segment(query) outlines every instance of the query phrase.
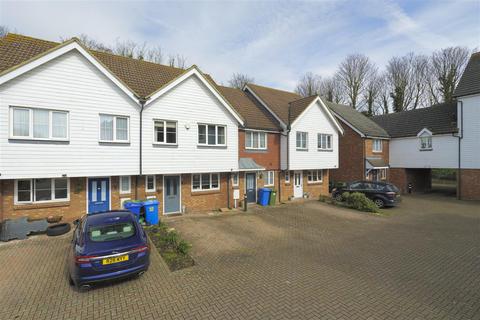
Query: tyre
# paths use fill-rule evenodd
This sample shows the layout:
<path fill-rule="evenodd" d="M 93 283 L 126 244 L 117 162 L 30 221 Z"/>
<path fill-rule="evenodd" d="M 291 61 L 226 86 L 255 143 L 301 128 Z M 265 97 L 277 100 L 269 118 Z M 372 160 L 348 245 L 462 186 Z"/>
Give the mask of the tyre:
<path fill-rule="evenodd" d="M 379 208 L 383 208 L 385 204 L 384 200 L 380 198 L 378 198 L 374 199 L 374 201 L 375 205 Z"/>
<path fill-rule="evenodd" d="M 71 227 L 69 223 L 59 223 L 61 224 L 57 224 L 47 227 L 46 234 L 49 236 L 57 236 L 62 235 L 70 231 Z"/>
<path fill-rule="evenodd" d="M 339 193 L 337 193 L 336 195 L 335 193 L 334 199 L 335 201 L 340 202 L 343 200 L 342 197 L 343 196 Z"/>
<path fill-rule="evenodd" d="M 70 275 L 68 275 L 69 285 L 71 286 L 75 286 L 75 283 Z"/>

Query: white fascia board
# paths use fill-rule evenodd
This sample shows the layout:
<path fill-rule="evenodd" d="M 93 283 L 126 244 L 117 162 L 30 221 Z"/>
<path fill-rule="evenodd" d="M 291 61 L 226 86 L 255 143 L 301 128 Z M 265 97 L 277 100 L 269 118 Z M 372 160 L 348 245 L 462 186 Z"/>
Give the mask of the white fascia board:
<path fill-rule="evenodd" d="M 145 106 L 152 104 L 155 100 L 169 91 L 187 79 L 192 76 L 196 76 L 209 90 L 218 100 L 232 115 L 243 127 L 244 121 L 239 115 L 219 93 L 205 78 L 197 69 L 196 67 L 193 67 L 189 70 L 188 70 L 165 86 L 147 98 L 147 103 L 146 101 Z"/>
<path fill-rule="evenodd" d="M 103 74 L 114 83 L 138 105 L 139 102 L 133 91 L 126 86 L 94 57 L 80 45 L 75 41 L 72 42 L 59 47 L 50 52 L 19 67 L 1 76 L 0 77 L 0 85 L 1 85 L 23 74 L 48 62 L 73 50 L 76 50 L 98 69 Z"/>
<path fill-rule="evenodd" d="M 264 108 L 271 114 L 272 114 L 277 121 L 279 121 L 280 124 L 283 129 L 285 129 L 287 128 L 287 124 L 286 124 L 278 117 L 276 113 L 271 110 L 267 105 L 252 89 L 247 86 L 249 85 L 245 85 L 243 89 L 244 91 L 247 90 L 254 96 L 257 101 L 261 103 Z"/>
<path fill-rule="evenodd" d="M 426 133 L 431 136 L 433 135 L 431 131 L 426 128 L 423 128 L 417 135 L 417 137 L 419 137 L 425 133 Z"/>
<path fill-rule="evenodd" d="M 319 102 L 321 106 L 326 113 L 327 115 L 337 128 L 339 132 L 343 135 L 344 131 L 340 124 L 338 122 L 335 118 L 335 117 L 329 109 L 318 96 L 311 103 L 308 107 L 303 110 L 303 111 L 295 120 L 291 125 L 292 128 L 300 118 L 311 108 L 316 105 L 317 102 Z"/>

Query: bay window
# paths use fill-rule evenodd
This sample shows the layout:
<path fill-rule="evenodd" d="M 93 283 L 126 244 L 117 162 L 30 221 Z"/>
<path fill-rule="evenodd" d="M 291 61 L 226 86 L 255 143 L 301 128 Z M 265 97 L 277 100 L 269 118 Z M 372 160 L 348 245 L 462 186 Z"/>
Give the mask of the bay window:
<path fill-rule="evenodd" d="M 11 107 L 11 129 L 10 136 L 14 139 L 50 140 L 68 140 L 68 112 L 37 108 Z"/>
<path fill-rule="evenodd" d="M 247 149 L 251 149 L 266 150 L 267 148 L 267 133 L 263 132 L 251 131 L 246 131 L 245 134 L 245 148 Z"/>
<path fill-rule="evenodd" d="M 100 114 L 100 142 L 129 142 L 129 118 L 125 116 L 120 116 Z"/>
<path fill-rule="evenodd" d="M 202 124 L 198 124 L 198 145 L 217 146 L 226 146 L 226 127 L 220 125 Z"/>
<path fill-rule="evenodd" d="M 68 178 L 53 178 L 55 179 L 46 178 L 44 179 L 20 179 L 15 181 L 15 203 L 29 203 L 63 201 L 69 201 L 69 182 Z"/>
<path fill-rule="evenodd" d="M 219 190 L 220 188 L 220 177 L 219 173 L 205 173 L 201 174 L 192 174 L 192 191 L 198 191 Z"/>

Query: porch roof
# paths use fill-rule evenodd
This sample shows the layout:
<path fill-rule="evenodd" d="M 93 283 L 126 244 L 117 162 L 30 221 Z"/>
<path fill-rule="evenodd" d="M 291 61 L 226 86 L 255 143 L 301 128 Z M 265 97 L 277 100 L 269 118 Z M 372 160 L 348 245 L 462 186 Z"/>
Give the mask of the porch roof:
<path fill-rule="evenodd" d="M 366 158 L 366 169 L 380 169 L 389 168 L 389 167 L 382 158 Z"/>
<path fill-rule="evenodd" d="M 240 158 L 239 161 L 239 171 L 260 171 L 265 170 L 265 168 L 258 164 L 251 158 Z"/>

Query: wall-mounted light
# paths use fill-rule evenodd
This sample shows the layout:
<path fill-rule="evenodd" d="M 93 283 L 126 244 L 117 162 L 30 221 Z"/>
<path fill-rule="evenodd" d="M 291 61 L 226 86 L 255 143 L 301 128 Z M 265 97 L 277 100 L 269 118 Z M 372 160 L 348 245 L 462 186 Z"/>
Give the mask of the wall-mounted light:
<path fill-rule="evenodd" d="M 62 177 L 67 177 L 67 174 L 62 174 Z"/>

